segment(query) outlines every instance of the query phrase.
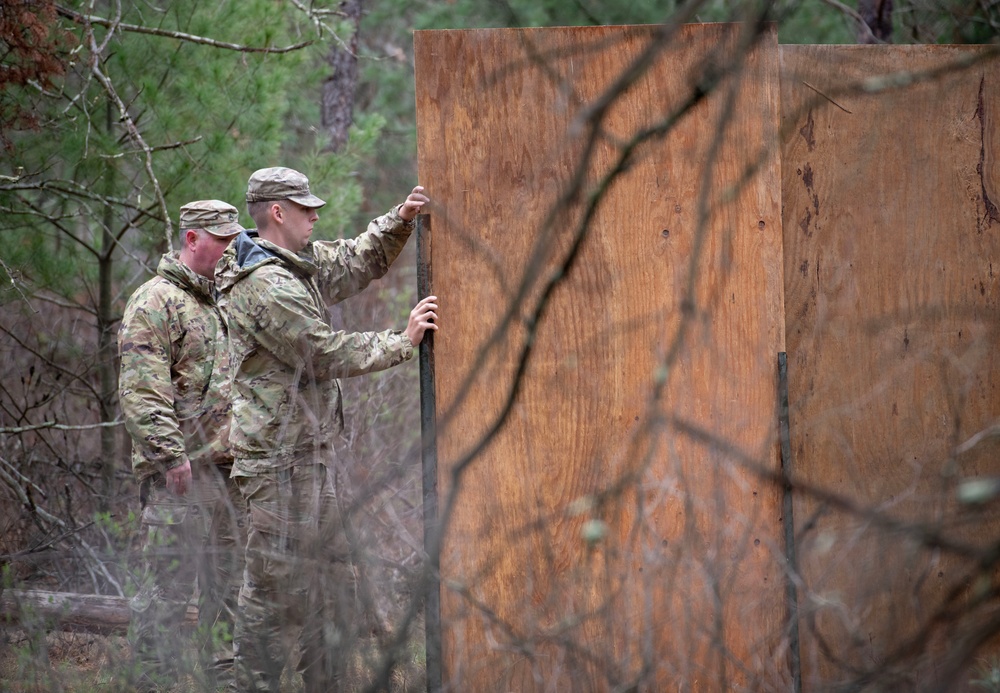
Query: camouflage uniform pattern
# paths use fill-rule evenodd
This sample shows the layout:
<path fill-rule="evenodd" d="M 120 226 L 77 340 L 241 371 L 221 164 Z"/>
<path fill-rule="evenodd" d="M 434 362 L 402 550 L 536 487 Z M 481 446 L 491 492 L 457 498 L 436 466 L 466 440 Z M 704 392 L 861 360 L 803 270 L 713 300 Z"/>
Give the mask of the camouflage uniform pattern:
<path fill-rule="evenodd" d="M 280 674 L 290 650 L 289 636 L 297 634 L 302 656 L 299 665 L 306 691 L 337 691 L 357 625 L 354 615 L 355 582 L 346 547 L 345 521 L 336 481 L 336 450 L 344 425 L 339 379 L 389 368 L 411 357 L 414 349 L 408 337 L 398 331 L 345 333 L 330 327 L 327 306 L 357 293 L 386 272 L 403 247 L 414 225 L 399 218 L 397 209 L 371 222 L 365 233 L 353 240 L 311 242 L 297 255 L 251 233 L 241 234 L 225 251 L 216 272 L 223 311 L 229 324 L 233 380 L 233 427 L 230 441 L 235 455 L 234 467 L 248 511 L 246 566 L 234 641 L 238 690 L 279 690 Z"/>
<path fill-rule="evenodd" d="M 401 331 L 350 333 L 332 330 L 326 307 L 360 292 L 372 281 L 384 275 L 405 244 L 414 224 L 402 221 L 395 210 L 372 221 L 363 235 L 351 240 L 310 242 L 301 254 L 296 254 L 249 233 L 241 234 L 224 252 L 216 273 L 222 307 L 230 326 L 230 350 L 233 373 L 233 428 L 230 439 L 238 474 L 270 471 L 284 459 L 331 444 L 344 428 L 339 379 L 386 369 L 411 358 L 414 347 Z"/>
<path fill-rule="evenodd" d="M 156 276 L 138 288 L 127 303 L 118 337 L 120 363 L 119 394 L 126 427 L 133 441 L 132 465 L 137 482 L 188 462 L 231 464 L 228 442 L 230 419 L 228 350 L 221 315 L 216 305 L 214 282 L 195 273 L 180 261 L 175 252 L 161 257 Z"/>
<path fill-rule="evenodd" d="M 292 465 L 273 472 L 237 478 L 248 506 L 249 518 L 246 577 L 241 593 L 235 638 L 238 691 L 278 691 L 285 662 L 289 659 L 292 642 L 289 635 L 297 632 L 300 654 L 297 668 L 308 693 L 334 693 L 344 686 L 351 659 L 358 651 L 361 624 L 356 603 L 356 581 L 347 535 L 335 471 L 327 464 L 317 464 L 309 453 Z"/>
<path fill-rule="evenodd" d="M 303 174 L 293 169 L 279 166 L 260 169 L 255 172 L 248 183 L 246 198 L 247 203 L 290 200 L 302 206 L 314 209 L 320 208 L 326 205 L 325 201 L 310 192 L 308 178 Z"/>
<path fill-rule="evenodd" d="M 205 634 L 223 624 L 231 631 L 238 590 L 242 581 L 245 512 L 242 498 L 230 476 L 233 461 L 228 449 L 230 414 L 227 338 L 215 298 L 214 283 L 190 270 L 175 253 L 162 256 L 156 276 L 137 289 L 127 304 L 119 334 L 120 377 L 119 392 L 125 423 L 133 443 L 132 463 L 142 499 L 143 569 L 139 592 L 132 600 L 131 642 L 145 677 L 154 680 L 172 679 L 185 644 L 179 635 L 196 577 L 200 583 L 199 631 Z M 193 479 L 191 492 L 181 498 L 166 490 L 163 472 L 191 461 Z M 213 665 L 231 678 L 232 654 L 230 645 L 217 641 Z"/>

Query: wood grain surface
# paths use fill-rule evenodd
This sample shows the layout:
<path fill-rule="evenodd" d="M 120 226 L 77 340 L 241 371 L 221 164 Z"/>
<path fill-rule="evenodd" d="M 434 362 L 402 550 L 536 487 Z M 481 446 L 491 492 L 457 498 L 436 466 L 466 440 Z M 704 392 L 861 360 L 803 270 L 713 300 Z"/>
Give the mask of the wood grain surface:
<path fill-rule="evenodd" d="M 747 51 L 738 26 L 693 24 L 666 36 L 653 27 L 423 31 L 414 34 L 420 180 L 433 198 L 431 260 L 442 328 L 434 337 L 440 513 L 448 525 L 441 558 L 443 675 L 445 691 L 618 691 L 634 683 L 651 690 L 789 689 L 776 427 L 776 357 L 784 349 L 778 145 L 778 46 L 772 29 Z"/>
<path fill-rule="evenodd" d="M 969 650 L 991 619 L 997 629 L 996 566 L 982 574 L 977 557 L 1000 539 L 1000 511 L 955 502 L 962 482 L 1000 475 L 996 436 L 958 454 L 956 449 L 994 421 L 1000 409 L 997 354 L 1000 290 L 998 258 L 1000 161 L 1000 62 L 978 60 L 985 47 L 905 46 L 785 46 L 781 47 L 782 179 L 786 321 L 792 441 L 796 481 L 804 487 L 795 497 L 796 548 L 802 569 L 802 661 L 806 691 L 843 683 L 854 691 L 872 670 L 904 690 L 961 690 L 972 666 L 1000 653 L 1000 642 L 982 651 Z M 983 585 L 995 596 L 977 605 Z M 962 70 L 948 67 L 978 61 Z"/>

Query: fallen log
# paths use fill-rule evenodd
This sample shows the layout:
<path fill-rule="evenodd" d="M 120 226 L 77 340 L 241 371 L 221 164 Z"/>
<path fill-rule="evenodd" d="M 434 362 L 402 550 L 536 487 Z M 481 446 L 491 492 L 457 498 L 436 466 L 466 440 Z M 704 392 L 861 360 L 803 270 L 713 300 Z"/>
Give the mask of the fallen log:
<path fill-rule="evenodd" d="M 108 635 L 115 634 L 122 635 L 127 632 L 131 614 L 128 598 L 102 595 L 44 591 L 38 590 L 19 590 L 7 589 L 0 592 L 0 623 L 18 625 L 22 627 L 92 633 Z M 197 625 L 198 611 L 196 606 L 189 604 L 183 626 L 192 627 Z"/>

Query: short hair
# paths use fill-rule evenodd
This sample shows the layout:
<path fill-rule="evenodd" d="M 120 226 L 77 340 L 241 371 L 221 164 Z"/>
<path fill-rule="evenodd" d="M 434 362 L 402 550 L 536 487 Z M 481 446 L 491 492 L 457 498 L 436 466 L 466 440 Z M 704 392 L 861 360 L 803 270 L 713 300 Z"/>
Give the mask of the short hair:
<path fill-rule="evenodd" d="M 277 203 L 284 208 L 284 200 L 262 200 L 247 203 L 247 208 L 249 216 L 253 219 L 258 229 L 268 227 L 268 211 L 271 205 Z"/>
<path fill-rule="evenodd" d="M 201 237 L 205 233 L 204 229 L 193 227 L 184 227 L 182 226 L 179 230 L 178 237 L 179 243 L 182 248 L 186 245 L 186 233 L 188 230 L 195 231 Z"/>

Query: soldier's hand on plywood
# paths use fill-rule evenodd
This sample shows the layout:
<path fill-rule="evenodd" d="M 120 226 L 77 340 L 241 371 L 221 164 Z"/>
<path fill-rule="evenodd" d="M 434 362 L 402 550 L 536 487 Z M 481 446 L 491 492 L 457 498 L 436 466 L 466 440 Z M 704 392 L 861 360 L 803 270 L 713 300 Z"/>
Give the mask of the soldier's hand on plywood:
<path fill-rule="evenodd" d="M 418 185 L 414 188 L 405 201 L 399 208 L 398 213 L 403 220 L 408 222 L 413 220 L 420 212 L 423 206 L 430 200 L 424 193 L 424 188 Z"/>

